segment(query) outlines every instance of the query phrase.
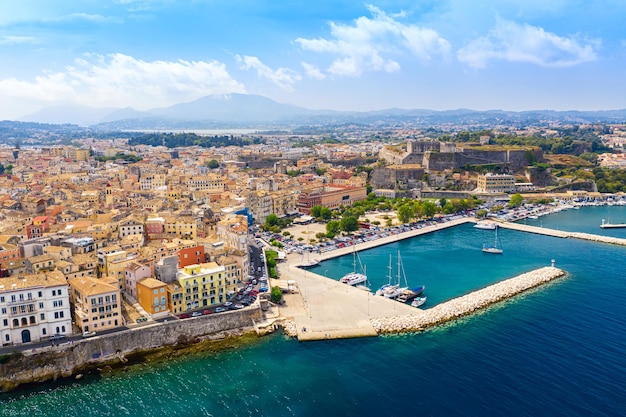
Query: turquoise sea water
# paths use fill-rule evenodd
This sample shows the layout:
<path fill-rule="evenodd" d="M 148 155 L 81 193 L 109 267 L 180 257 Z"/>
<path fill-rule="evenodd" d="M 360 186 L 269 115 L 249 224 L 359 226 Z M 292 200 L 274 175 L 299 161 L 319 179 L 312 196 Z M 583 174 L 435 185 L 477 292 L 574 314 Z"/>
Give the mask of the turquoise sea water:
<path fill-rule="evenodd" d="M 503 279 L 548 264 L 553 257 L 557 266 L 569 272 L 569 277 L 506 302 L 477 315 L 431 331 L 414 335 L 302 343 L 274 335 L 236 350 L 198 355 L 155 365 L 133 367 L 127 371 L 69 383 L 49 383 L 27 391 L 0 396 L 0 416 L 375 416 L 419 415 L 434 416 L 626 416 L 626 273 L 626 247 L 547 237 L 500 229 L 504 255 L 483 255 L 481 245 L 492 241 L 493 233 L 464 225 L 359 253 L 374 286 L 385 282 L 390 253 L 395 259 L 399 249 L 411 286 L 425 284 L 428 301 L 424 308 Z M 609 234 L 598 226 L 606 208 L 584 208 L 541 217 L 542 226 L 604 234 Z M 316 272 L 338 278 L 352 269 L 352 256 L 321 263 Z M 625 207 L 611 207 L 611 220 L 626 217 Z"/>

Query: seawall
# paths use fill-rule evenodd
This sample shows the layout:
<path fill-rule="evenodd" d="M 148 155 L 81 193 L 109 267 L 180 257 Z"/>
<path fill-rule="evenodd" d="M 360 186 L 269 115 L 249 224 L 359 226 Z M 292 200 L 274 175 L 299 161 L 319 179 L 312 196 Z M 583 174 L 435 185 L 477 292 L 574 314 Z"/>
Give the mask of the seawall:
<path fill-rule="evenodd" d="M 14 389 L 19 385 L 53 380 L 62 377 L 69 377 L 89 368 L 93 368 L 106 363 L 125 362 L 125 355 L 152 350 L 168 346 L 183 345 L 210 338 L 225 332 L 253 329 L 254 322 L 262 319 L 262 310 L 258 307 L 249 307 L 245 309 L 181 320 L 175 320 L 132 329 L 82 340 L 72 344 L 66 343 L 54 348 L 45 348 L 47 350 L 15 357 L 0 365 L 0 393 Z"/>
<path fill-rule="evenodd" d="M 436 326 L 467 315 L 541 285 L 562 277 L 566 274 L 563 270 L 553 267 L 544 267 L 500 282 L 438 305 L 428 310 L 416 310 L 415 314 L 372 319 L 371 321 L 378 334 L 386 334 L 422 331 L 430 327 Z"/>

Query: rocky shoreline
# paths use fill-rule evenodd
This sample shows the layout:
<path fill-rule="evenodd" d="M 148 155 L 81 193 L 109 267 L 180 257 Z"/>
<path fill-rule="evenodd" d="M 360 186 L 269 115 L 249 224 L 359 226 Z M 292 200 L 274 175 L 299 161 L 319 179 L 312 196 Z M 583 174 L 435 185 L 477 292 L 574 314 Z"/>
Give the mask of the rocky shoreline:
<path fill-rule="evenodd" d="M 370 320 L 378 334 L 408 333 L 422 331 L 427 329 L 473 313 L 489 306 L 566 275 L 563 270 L 553 267 L 544 267 L 506 280 L 438 305 L 428 310 L 416 310 L 415 314 L 374 319 Z"/>

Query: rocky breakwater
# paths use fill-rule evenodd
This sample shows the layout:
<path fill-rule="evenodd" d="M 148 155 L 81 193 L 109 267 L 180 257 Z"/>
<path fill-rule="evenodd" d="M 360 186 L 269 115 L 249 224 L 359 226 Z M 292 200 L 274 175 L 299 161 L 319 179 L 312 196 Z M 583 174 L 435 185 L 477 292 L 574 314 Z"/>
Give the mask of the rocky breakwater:
<path fill-rule="evenodd" d="M 373 319 L 371 321 L 378 334 L 386 334 L 421 331 L 434 326 L 442 324 L 473 313 L 491 305 L 512 297 L 523 292 L 546 283 L 563 276 L 567 274 L 562 270 L 554 267 L 543 267 L 503 281 L 463 296 L 438 305 L 428 310 L 416 310 L 415 314 Z"/>
<path fill-rule="evenodd" d="M 617 245 L 626 246 L 626 239 L 607 236 L 591 234 L 578 232 L 570 232 L 570 237 L 589 241 L 605 243 Z"/>

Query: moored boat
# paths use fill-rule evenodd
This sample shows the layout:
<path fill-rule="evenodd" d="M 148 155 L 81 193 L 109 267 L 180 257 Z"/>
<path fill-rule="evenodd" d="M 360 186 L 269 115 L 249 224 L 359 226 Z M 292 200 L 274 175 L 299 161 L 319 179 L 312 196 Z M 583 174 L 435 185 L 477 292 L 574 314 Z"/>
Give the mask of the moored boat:
<path fill-rule="evenodd" d="M 340 280 L 340 282 L 351 286 L 355 286 L 362 283 L 367 281 L 367 275 L 356 272 L 351 272 L 343 276 Z"/>
<path fill-rule="evenodd" d="M 421 295 L 425 289 L 425 285 L 423 285 L 418 287 L 410 289 L 406 289 L 400 296 L 398 296 L 397 300 L 401 302 L 405 302 L 410 301 L 417 297 Z"/>
<path fill-rule="evenodd" d="M 497 224 L 493 222 L 487 221 L 480 221 L 474 225 L 474 228 L 486 230 L 493 230 L 497 228 Z"/>
<path fill-rule="evenodd" d="M 367 282 L 367 276 L 365 272 L 365 267 L 360 264 L 360 258 L 358 263 L 362 272 L 357 272 L 357 255 L 356 250 L 354 245 L 353 247 L 353 271 L 343 276 L 340 280 L 341 283 L 347 284 L 351 286 L 356 286 Z"/>
<path fill-rule="evenodd" d="M 417 297 L 412 301 L 411 305 L 412 307 L 416 307 L 416 308 L 421 306 L 426 302 L 427 298 L 428 297 Z"/>
<path fill-rule="evenodd" d="M 484 244 L 483 245 L 482 251 L 485 253 L 496 254 L 500 254 L 504 253 L 502 248 L 498 246 L 499 242 L 498 237 L 498 230 L 496 227 L 495 232 L 495 237 L 494 244 L 493 246 L 489 246 Z"/>

